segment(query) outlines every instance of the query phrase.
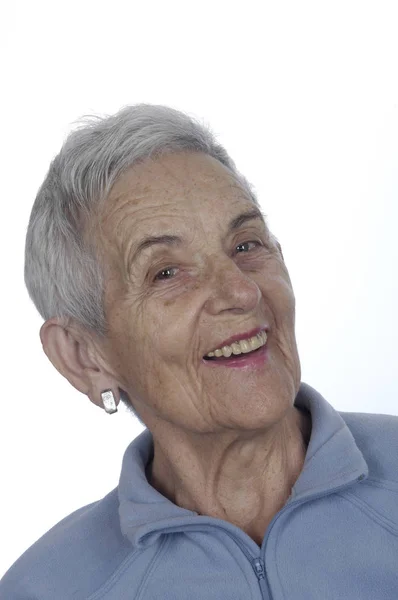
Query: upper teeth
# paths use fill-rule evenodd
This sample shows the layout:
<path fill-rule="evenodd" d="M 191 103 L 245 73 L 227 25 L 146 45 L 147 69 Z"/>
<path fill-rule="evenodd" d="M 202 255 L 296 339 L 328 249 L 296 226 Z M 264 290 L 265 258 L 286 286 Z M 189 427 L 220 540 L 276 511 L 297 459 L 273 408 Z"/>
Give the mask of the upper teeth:
<path fill-rule="evenodd" d="M 217 349 L 211 352 L 204 356 L 211 357 L 215 356 L 218 357 L 224 356 L 230 358 L 231 354 L 238 355 L 242 353 L 247 353 L 257 349 L 265 344 L 267 340 L 267 335 L 264 330 L 255 336 L 248 339 L 234 342 L 230 345 L 226 345 L 219 349 Z"/>

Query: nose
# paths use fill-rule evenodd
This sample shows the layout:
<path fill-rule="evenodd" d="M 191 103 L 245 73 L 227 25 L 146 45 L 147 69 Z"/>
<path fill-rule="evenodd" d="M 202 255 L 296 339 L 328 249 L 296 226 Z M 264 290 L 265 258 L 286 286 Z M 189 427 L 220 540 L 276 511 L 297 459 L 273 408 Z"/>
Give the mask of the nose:
<path fill-rule="evenodd" d="M 218 257 L 207 284 L 209 292 L 209 295 L 205 305 L 206 310 L 212 314 L 218 314 L 225 310 L 233 311 L 243 313 L 255 311 L 261 299 L 261 292 L 259 287 L 255 280 L 248 274 L 243 272 L 235 262 L 227 257 L 223 260 Z"/>

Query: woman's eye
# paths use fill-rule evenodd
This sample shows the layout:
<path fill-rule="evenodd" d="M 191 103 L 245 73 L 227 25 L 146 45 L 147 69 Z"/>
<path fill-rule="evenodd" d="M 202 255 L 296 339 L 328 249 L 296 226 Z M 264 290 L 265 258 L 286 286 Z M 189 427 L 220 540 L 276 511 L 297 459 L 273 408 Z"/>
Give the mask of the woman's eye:
<path fill-rule="evenodd" d="M 254 240 L 250 241 L 244 242 L 235 247 L 237 248 L 248 245 L 249 244 L 256 244 L 256 247 L 261 246 L 263 245 L 259 242 Z M 241 253 L 240 251 L 239 253 Z"/>
<path fill-rule="evenodd" d="M 155 277 L 155 281 L 160 280 L 167 280 L 172 278 L 170 277 L 161 277 L 162 274 L 176 270 L 176 268 L 174 267 L 167 267 L 158 272 L 156 276 Z"/>

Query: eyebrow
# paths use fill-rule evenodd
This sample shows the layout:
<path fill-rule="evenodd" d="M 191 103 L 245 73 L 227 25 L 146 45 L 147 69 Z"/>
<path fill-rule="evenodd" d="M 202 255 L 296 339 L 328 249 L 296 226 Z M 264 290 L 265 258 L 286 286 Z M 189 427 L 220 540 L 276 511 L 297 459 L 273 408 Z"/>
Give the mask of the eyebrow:
<path fill-rule="evenodd" d="M 177 235 L 163 234 L 165 235 L 153 236 L 148 236 L 141 240 L 141 241 L 136 248 L 133 255 L 132 262 L 136 261 L 139 255 L 145 250 L 150 247 L 157 245 L 179 246 L 183 243 L 183 239 Z M 240 214 L 232 219 L 229 224 L 227 232 L 230 233 L 240 228 L 244 224 L 249 221 L 255 219 L 261 220 L 264 225 L 266 225 L 264 217 L 259 209 L 256 208 Z"/>

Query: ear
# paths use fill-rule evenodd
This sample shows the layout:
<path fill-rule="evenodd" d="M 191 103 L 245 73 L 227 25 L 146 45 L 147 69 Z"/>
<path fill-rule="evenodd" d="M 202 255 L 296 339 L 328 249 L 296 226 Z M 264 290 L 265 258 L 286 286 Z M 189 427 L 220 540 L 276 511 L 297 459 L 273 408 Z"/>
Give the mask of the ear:
<path fill-rule="evenodd" d="M 56 317 L 44 322 L 40 330 L 40 337 L 44 352 L 57 370 L 79 391 L 87 395 L 93 403 L 103 408 L 101 392 L 111 389 L 117 405 L 120 401 L 119 388 L 121 384 L 104 359 L 94 338 L 87 330 L 74 324 L 62 325 Z"/>

